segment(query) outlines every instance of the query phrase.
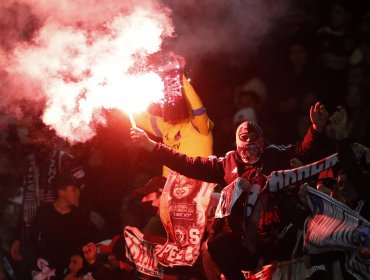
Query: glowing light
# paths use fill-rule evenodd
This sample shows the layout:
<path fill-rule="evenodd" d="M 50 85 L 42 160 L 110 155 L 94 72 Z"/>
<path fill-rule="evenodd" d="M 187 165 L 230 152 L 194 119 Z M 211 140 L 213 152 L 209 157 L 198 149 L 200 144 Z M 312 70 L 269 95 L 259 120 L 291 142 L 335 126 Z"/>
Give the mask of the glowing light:
<path fill-rule="evenodd" d="M 101 112 L 101 108 L 110 109 L 116 108 L 126 112 L 135 112 L 145 110 L 150 103 L 163 97 L 163 83 L 161 79 L 156 73 L 142 70 L 135 70 L 135 64 L 145 64 L 148 55 L 159 51 L 163 38 L 172 33 L 172 24 L 167 14 L 160 14 L 157 9 L 138 7 L 128 14 L 119 14 L 93 29 L 73 26 L 66 26 L 55 20 L 48 20 L 39 32 L 33 42 L 18 46 L 14 52 L 15 63 L 9 67 L 8 71 L 17 74 L 25 74 L 39 82 L 46 97 L 46 106 L 43 117 L 43 122 L 55 129 L 58 135 L 72 142 L 84 142 L 95 135 L 94 127 L 97 123 L 104 124 L 105 120 Z"/>

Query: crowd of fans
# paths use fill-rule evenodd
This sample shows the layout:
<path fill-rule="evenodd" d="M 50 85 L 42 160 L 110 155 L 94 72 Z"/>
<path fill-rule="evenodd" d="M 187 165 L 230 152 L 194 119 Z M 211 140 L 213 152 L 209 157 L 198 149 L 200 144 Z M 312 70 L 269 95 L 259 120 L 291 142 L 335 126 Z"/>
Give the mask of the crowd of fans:
<path fill-rule="evenodd" d="M 163 162 L 190 177 L 218 183 L 215 194 L 231 182 L 232 175 L 226 179 L 217 173 L 208 173 L 198 166 L 196 171 L 182 170 L 158 146 L 142 150 L 132 143 L 145 140 L 145 134 L 130 136 L 128 120 L 118 112 L 107 112 L 108 126 L 98 128 L 97 137 L 86 143 L 71 145 L 58 138 L 33 115 L 25 110 L 24 119 L 18 120 L 4 117 L 1 137 L 0 170 L 1 178 L 0 279 L 152 279 L 136 271 L 135 264 L 127 260 L 122 229 L 128 226 L 131 230 L 140 229 L 145 239 L 157 244 L 166 240 L 166 233 L 159 217 L 159 200 L 165 181 L 161 175 Z M 224 156 L 230 149 L 242 153 L 235 138 L 235 130 L 246 121 L 252 121 L 254 137 L 264 137 L 264 149 L 271 143 L 282 144 L 304 142 L 291 147 L 303 147 L 297 153 L 275 154 L 263 165 L 270 171 L 301 166 L 337 152 L 341 166 L 319 174 L 309 185 L 335 198 L 369 220 L 369 199 L 370 145 L 369 121 L 370 117 L 370 7 L 360 9 L 352 3 L 340 1 L 319 5 L 311 14 L 320 15 L 319 11 L 328 10 L 321 18 L 310 19 L 310 12 L 305 11 L 299 22 L 289 22 L 262 44 L 258 52 L 244 64 L 238 55 L 227 57 L 207 57 L 198 65 L 194 65 L 192 83 L 207 110 L 205 134 L 213 132 L 213 154 Z M 233 221 L 236 226 L 225 224 L 210 227 L 204 237 L 205 243 L 201 256 L 193 267 L 165 268 L 163 279 L 239 279 L 243 270 L 255 272 L 271 262 L 288 260 L 304 257 L 307 267 L 314 267 L 309 279 L 347 279 L 351 277 L 344 265 L 344 257 L 337 252 L 310 256 L 301 249 L 304 218 L 309 215 L 305 195 L 307 184 L 289 188 L 290 193 L 274 197 L 282 221 L 294 224 L 277 245 L 267 238 L 260 242 L 260 235 L 256 236 L 257 227 L 243 225 L 242 217 Z M 154 132 L 152 139 L 165 142 L 169 129 L 159 135 Z M 369 247 L 365 246 L 360 254 L 369 260 Z M 193 107 L 194 117 L 199 117 L 206 113 Z M 274 220 L 273 213 L 270 222 L 263 226 L 269 232 Z M 285 146 L 274 146 L 280 151 L 291 148 Z M 310 149 L 305 146 L 309 141 L 316 141 Z M 220 234 L 228 231 L 230 225 L 232 234 Z M 233 170 L 225 168 L 224 175 Z M 262 150 L 265 155 L 272 150 Z"/>

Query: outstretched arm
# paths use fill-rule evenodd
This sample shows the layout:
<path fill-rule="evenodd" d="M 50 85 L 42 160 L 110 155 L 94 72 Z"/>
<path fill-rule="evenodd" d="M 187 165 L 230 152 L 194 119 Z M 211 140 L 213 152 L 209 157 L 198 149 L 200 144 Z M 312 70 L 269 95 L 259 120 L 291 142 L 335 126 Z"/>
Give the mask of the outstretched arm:
<path fill-rule="evenodd" d="M 213 127 L 213 122 L 207 117 L 206 111 L 200 98 L 184 74 L 182 74 L 181 78 L 181 82 L 183 89 L 184 94 L 190 111 L 190 115 L 191 121 L 193 125 L 198 131 L 200 133 L 204 135 L 208 135 Z M 173 59 L 176 60 L 180 68 L 184 69 L 186 62 L 184 57 L 176 55 L 172 53 Z"/>
<path fill-rule="evenodd" d="M 224 176 L 223 161 L 216 158 L 211 159 L 198 157 L 189 157 L 172 149 L 150 139 L 146 133 L 142 129 L 136 128 L 132 128 L 130 131 L 131 140 L 139 147 L 153 153 L 155 158 L 163 164 L 176 171 L 188 177 L 209 182 L 220 183 L 224 183 Z"/>
<path fill-rule="evenodd" d="M 139 147 L 149 152 L 152 152 L 157 143 L 149 138 L 145 131 L 139 128 L 131 128 L 130 132 L 130 136 L 133 143 L 137 145 Z"/>
<path fill-rule="evenodd" d="M 305 137 L 301 143 L 297 145 L 295 153 L 297 157 L 305 162 L 309 162 L 317 160 L 321 158 L 330 154 L 330 151 L 326 151 L 328 144 L 323 135 L 324 128 L 327 123 L 328 119 L 328 113 L 325 107 L 322 103 L 318 102 L 313 106 L 311 106 L 310 110 L 310 114 L 311 126 L 307 132 Z"/>

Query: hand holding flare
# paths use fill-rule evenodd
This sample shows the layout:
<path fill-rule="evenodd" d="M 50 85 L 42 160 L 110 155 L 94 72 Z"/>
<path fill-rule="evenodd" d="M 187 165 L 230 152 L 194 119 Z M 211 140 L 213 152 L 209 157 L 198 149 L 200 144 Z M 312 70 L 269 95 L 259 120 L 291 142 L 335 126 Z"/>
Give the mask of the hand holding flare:
<path fill-rule="evenodd" d="M 135 127 L 134 127 L 130 129 L 130 135 L 131 141 L 139 147 L 140 147 L 150 152 L 155 148 L 156 142 L 150 139 L 145 131 L 139 128 Z"/>

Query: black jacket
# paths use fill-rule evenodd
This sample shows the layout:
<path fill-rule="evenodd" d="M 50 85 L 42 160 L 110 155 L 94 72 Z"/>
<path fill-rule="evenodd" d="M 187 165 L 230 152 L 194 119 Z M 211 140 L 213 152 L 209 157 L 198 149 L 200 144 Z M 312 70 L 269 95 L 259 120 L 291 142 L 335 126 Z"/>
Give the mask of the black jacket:
<path fill-rule="evenodd" d="M 153 151 L 154 157 L 169 168 L 182 174 L 188 177 L 208 182 L 217 183 L 228 185 L 236 179 L 244 176 L 257 168 L 262 175 L 269 175 L 272 171 L 290 168 L 290 159 L 296 157 L 305 162 L 309 162 L 320 159 L 323 154 L 322 149 L 322 139 L 319 134 L 311 127 L 307 133 L 304 139 L 300 144 L 283 146 L 271 145 L 267 146 L 259 161 L 253 165 L 245 164 L 240 158 L 236 150 L 229 152 L 223 157 L 212 157 L 208 158 L 194 157 L 189 157 L 159 143 L 157 143 Z"/>

